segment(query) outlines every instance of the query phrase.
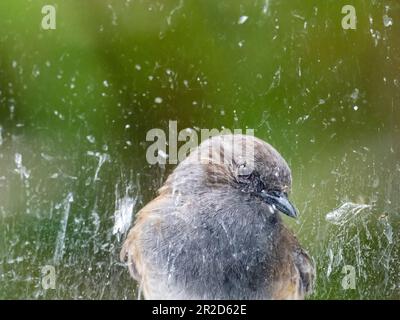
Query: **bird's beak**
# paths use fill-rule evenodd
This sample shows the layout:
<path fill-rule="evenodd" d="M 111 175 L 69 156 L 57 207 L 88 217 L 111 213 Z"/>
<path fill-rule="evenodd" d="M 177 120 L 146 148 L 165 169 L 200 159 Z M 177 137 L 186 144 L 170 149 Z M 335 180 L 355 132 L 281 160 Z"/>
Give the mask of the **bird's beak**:
<path fill-rule="evenodd" d="M 297 210 L 292 203 L 288 200 L 287 196 L 283 193 L 275 191 L 271 192 L 268 192 L 264 190 L 260 193 L 261 198 L 267 203 L 272 206 L 275 206 L 277 210 L 278 210 L 292 218 L 297 218 L 298 214 Z"/>

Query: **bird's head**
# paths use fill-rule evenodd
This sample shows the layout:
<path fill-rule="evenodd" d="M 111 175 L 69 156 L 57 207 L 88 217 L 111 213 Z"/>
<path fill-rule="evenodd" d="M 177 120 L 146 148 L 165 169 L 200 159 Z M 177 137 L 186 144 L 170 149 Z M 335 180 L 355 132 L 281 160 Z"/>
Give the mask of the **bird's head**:
<path fill-rule="evenodd" d="M 183 161 L 182 165 L 188 166 L 196 164 L 201 164 L 203 170 L 206 174 L 205 179 L 208 186 L 217 188 L 221 186 L 229 185 L 243 192 L 262 200 L 273 208 L 291 217 L 297 217 L 298 212 L 288 199 L 288 195 L 291 189 L 291 173 L 287 163 L 279 153 L 270 145 L 262 140 L 249 135 L 233 134 L 235 135 L 222 135 L 213 137 L 205 141 L 196 149 L 191 153 L 187 159 Z"/>

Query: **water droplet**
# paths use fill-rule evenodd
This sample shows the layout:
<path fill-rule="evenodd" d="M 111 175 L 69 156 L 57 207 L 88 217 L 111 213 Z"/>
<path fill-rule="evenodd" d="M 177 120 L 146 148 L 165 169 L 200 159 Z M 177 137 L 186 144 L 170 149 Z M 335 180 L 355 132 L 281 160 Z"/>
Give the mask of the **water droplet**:
<path fill-rule="evenodd" d="M 248 19 L 248 18 L 249 17 L 244 15 L 240 17 L 238 21 L 238 25 L 239 23 L 240 25 L 245 23 Z"/>
<path fill-rule="evenodd" d="M 386 15 L 384 15 L 383 18 L 383 23 L 385 27 L 388 27 L 393 25 L 393 19 L 390 17 Z"/>
<path fill-rule="evenodd" d="M 86 136 L 86 138 L 90 143 L 94 143 L 95 141 L 95 137 L 93 135 L 90 135 Z"/>
<path fill-rule="evenodd" d="M 356 87 L 352 93 L 351 93 L 350 97 L 355 101 L 358 99 L 359 95 L 359 91 Z"/>
<path fill-rule="evenodd" d="M 32 71 L 32 73 L 33 77 L 37 78 L 40 74 L 40 71 L 37 65 L 34 65 Z"/>
<path fill-rule="evenodd" d="M 163 100 L 161 97 L 156 97 L 154 100 L 155 103 L 160 104 L 164 101 Z"/>
<path fill-rule="evenodd" d="M 20 167 L 22 163 L 22 155 L 20 153 L 16 153 L 15 156 L 14 160 L 17 167 Z"/>
<path fill-rule="evenodd" d="M 267 14 L 269 5 L 269 0 L 265 0 L 265 3 L 262 10 L 263 14 Z"/>

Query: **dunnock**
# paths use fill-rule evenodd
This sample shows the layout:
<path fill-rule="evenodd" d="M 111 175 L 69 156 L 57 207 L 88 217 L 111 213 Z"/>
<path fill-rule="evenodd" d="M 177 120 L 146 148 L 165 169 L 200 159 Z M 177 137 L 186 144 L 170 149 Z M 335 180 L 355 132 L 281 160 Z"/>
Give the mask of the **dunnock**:
<path fill-rule="evenodd" d="M 159 195 L 138 212 L 134 227 L 130 230 L 121 252 L 121 258 L 127 262 L 132 277 L 138 281 L 145 298 L 150 299 L 303 299 L 305 294 L 310 293 L 314 280 L 314 268 L 311 258 L 301 247 L 294 235 L 284 226 L 279 211 L 293 218 L 299 213 L 287 198 L 291 188 L 291 172 L 285 160 L 272 146 L 257 138 L 246 135 L 220 135 L 206 140 L 178 165 L 159 190 Z"/>

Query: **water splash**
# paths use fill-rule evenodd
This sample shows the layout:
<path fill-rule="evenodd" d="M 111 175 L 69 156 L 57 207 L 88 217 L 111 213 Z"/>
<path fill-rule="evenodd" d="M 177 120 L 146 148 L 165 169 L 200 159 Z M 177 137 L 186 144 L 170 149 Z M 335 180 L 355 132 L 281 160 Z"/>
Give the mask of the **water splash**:
<path fill-rule="evenodd" d="M 56 246 L 53 259 L 55 264 L 58 264 L 61 260 L 62 259 L 64 254 L 65 240 L 66 233 L 69 215 L 70 214 L 71 204 L 74 200 L 73 195 L 70 191 L 65 199 L 62 204 L 57 205 L 55 209 L 63 208 L 64 214 L 61 221 L 60 228 L 57 238 Z"/>
<path fill-rule="evenodd" d="M 98 158 L 98 164 L 95 173 L 94 177 L 94 181 L 95 181 L 99 180 L 98 175 L 103 164 L 110 159 L 109 155 L 105 153 L 101 153 L 97 152 L 88 151 L 87 154 Z"/>
<path fill-rule="evenodd" d="M 180 0 L 178 5 L 172 10 L 171 11 L 168 17 L 167 18 L 167 24 L 170 25 L 171 25 L 172 19 L 175 14 L 181 9 L 182 9 L 184 4 L 183 1 L 184 0 Z"/>
<path fill-rule="evenodd" d="M 272 89 L 279 87 L 281 79 L 281 67 L 279 67 L 274 74 L 271 85 L 270 86 L 266 92 L 267 95 Z"/>
<path fill-rule="evenodd" d="M 139 189 L 134 197 L 130 196 L 132 185 L 128 186 L 125 191 L 125 196 L 121 197 L 118 191 L 118 186 L 117 184 L 115 193 L 116 201 L 116 206 L 114 214 L 114 219 L 113 234 L 118 236 L 118 241 L 123 233 L 128 231 L 129 228 L 132 221 L 133 211 L 138 199 L 139 195 Z M 139 186 L 138 182 L 136 186 Z"/>
<path fill-rule="evenodd" d="M 30 175 L 30 173 L 24 165 L 23 167 L 22 160 L 22 156 L 20 153 L 16 153 L 14 159 L 16 166 L 15 172 L 16 172 L 20 175 L 21 179 L 21 180 L 28 179 Z"/>
<path fill-rule="evenodd" d="M 342 205 L 334 210 L 326 214 L 326 220 L 334 224 L 338 225 L 342 225 L 346 223 L 352 219 L 364 210 L 372 207 L 371 205 L 363 204 L 358 204 L 350 202 L 347 202 Z"/>
<path fill-rule="evenodd" d="M 393 229 L 389 221 L 389 219 L 387 215 L 382 215 L 379 219 L 379 220 L 383 227 L 383 232 L 387 240 L 388 244 L 392 244 L 393 242 Z"/>

